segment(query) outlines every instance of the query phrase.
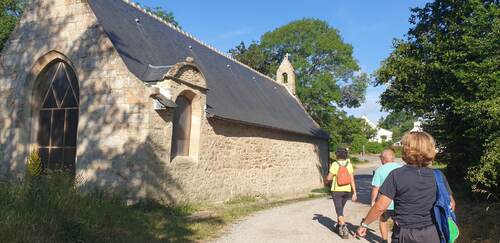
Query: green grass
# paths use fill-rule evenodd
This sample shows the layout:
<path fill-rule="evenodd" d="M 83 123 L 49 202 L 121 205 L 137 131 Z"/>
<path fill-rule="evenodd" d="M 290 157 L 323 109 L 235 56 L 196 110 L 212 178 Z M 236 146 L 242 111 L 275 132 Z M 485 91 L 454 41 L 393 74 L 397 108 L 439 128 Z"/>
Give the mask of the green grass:
<path fill-rule="evenodd" d="M 213 204 L 182 204 L 169 206 L 153 201 L 144 201 L 132 206 L 127 206 L 124 199 L 102 192 L 83 193 L 69 180 L 61 176 L 49 176 L 15 183 L 5 182 L 0 183 L 0 233 L 2 242 L 55 242 L 153 242 L 189 242 L 206 240 L 218 236 L 223 230 L 226 225 L 251 214 L 257 211 L 326 195 L 314 192 L 301 198 L 285 200 L 274 200 L 259 196 L 246 195 L 233 198 L 223 203 Z"/>
<path fill-rule="evenodd" d="M 1 242 L 56 242 L 159 242 L 189 242 L 199 238 L 195 225 L 207 219 L 191 219 L 190 216 L 199 210 L 198 207 L 188 204 L 166 206 L 153 201 L 145 201 L 132 206 L 127 206 L 124 199 L 99 191 L 88 193 L 82 193 L 78 188 L 74 187 L 72 181 L 63 176 L 40 177 L 32 180 L 12 183 L 8 182 L 0 183 L 0 228 Z"/>
<path fill-rule="evenodd" d="M 357 157 L 353 156 L 350 156 L 349 158 L 352 164 L 355 165 L 367 163 L 370 161 L 367 160 L 362 160 Z"/>
<path fill-rule="evenodd" d="M 311 190 L 311 193 L 320 194 L 330 194 L 331 192 L 331 191 L 330 187 L 321 187 L 323 188 L 319 188 Z"/>

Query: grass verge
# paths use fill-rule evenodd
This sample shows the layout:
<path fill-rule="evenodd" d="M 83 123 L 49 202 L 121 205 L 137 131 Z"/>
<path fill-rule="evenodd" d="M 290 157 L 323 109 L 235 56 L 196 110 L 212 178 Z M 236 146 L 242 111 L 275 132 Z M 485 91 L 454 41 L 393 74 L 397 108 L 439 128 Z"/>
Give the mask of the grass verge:
<path fill-rule="evenodd" d="M 364 160 L 354 156 L 349 156 L 349 158 L 351 162 L 354 166 L 362 164 L 365 164 L 369 162 L 368 160 L 364 159 Z"/>
<path fill-rule="evenodd" d="M 460 234 L 457 243 L 496 243 L 500 242 L 500 224 L 498 224 L 498 218 L 500 218 L 500 203 L 488 200 L 488 197 L 479 193 L 472 193 L 468 184 L 456 182 L 449 182 L 453 190 L 453 195 L 456 201 L 456 213 Z M 432 168 L 441 170 L 446 173 L 447 165 L 436 161 L 433 163 Z"/>
<path fill-rule="evenodd" d="M 282 200 L 274 200 L 256 196 L 240 196 L 219 204 L 185 204 L 168 206 L 152 201 L 145 201 L 132 206 L 127 206 L 125 200 L 109 194 L 101 192 L 82 193 L 79 189 L 74 187 L 71 181 L 64 177 L 51 176 L 16 183 L 6 182 L 0 182 L 0 234 L 3 242 L 104 242 L 198 242 L 218 236 L 226 225 L 251 214 L 257 211 L 294 202 L 320 197 L 325 194 L 315 192 L 298 199 Z"/>
<path fill-rule="evenodd" d="M 469 198 L 458 198 L 457 201 L 457 211 L 456 211 L 460 233 L 458 242 L 469 243 L 473 242 L 476 243 L 496 243 L 500 242 L 500 224 L 498 224 L 498 220 L 500 217 L 500 204 L 494 204 L 472 200 Z"/>

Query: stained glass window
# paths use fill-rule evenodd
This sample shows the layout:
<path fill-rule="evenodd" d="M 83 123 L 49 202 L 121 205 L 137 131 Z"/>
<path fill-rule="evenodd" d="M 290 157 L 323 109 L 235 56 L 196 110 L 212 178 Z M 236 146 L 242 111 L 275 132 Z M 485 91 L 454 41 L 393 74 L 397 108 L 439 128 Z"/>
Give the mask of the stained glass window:
<path fill-rule="evenodd" d="M 79 91 L 78 82 L 75 73 L 69 65 L 63 62 L 55 62 L 47 66 L 42 72 L 37 79 L 40 97 L 40 104 L 38 133 L 37 138 L 43 169 L 60 170 L 68 170 L 74 174 L 75 166 L 76 148 L 79 105 Z"/>

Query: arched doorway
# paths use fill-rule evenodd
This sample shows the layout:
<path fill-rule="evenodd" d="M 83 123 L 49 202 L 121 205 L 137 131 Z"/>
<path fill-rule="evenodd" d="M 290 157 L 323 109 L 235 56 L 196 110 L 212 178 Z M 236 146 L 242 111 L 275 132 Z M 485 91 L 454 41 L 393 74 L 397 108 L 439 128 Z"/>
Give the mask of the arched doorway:
<path fill-rule="evenodd" d="M 43 170 L 67 170 L 74 175 L 75 169 L 76 148 L 77 140 L 77 131 L 79 115 L 79 87 L 77 78 L 72 68 L 66 63 L 60 60 L 56 60 L 45 67 L 36 79 L 36 86 L 35 99 L 39 105 L 37 137 L 38 150 L 42 161 Z"/>

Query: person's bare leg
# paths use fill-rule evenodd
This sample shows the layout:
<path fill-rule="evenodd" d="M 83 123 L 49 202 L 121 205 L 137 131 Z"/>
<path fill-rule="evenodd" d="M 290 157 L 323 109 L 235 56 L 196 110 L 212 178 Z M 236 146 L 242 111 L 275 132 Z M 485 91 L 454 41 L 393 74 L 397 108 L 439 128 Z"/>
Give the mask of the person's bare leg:
<path fill-rule="evenodd" d="M 388 232 L 387 221 L 382 221 L 384 220 L 383 217 L 380 217 L 379 222 L 380 229 L 381 235 L 383 240 L 387 241 L 388 239 Z"/>
<path fill-rule="evenodd" d="M 344 225 L 345 223 L 344 217 L 343 216 L 339 216 L 338 219 L 338 224 L 340 225 Z"/>

